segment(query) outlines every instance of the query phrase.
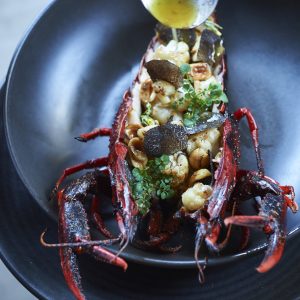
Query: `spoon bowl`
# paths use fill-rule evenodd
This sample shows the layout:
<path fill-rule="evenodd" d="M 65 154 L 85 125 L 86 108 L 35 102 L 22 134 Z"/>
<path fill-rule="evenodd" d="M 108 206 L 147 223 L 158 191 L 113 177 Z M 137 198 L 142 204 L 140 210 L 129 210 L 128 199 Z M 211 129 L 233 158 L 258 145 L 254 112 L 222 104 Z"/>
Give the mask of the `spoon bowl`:
<path fill-rule="evenodd" d="M 145 7 L 158 21 L 167 26 L 174 28 L 192 28 L 197 26 L 203 23 L 213 12 L 219 0 L 180 0 L 182 1 L 174 0 L 142 0 L 142 2 Z"/>

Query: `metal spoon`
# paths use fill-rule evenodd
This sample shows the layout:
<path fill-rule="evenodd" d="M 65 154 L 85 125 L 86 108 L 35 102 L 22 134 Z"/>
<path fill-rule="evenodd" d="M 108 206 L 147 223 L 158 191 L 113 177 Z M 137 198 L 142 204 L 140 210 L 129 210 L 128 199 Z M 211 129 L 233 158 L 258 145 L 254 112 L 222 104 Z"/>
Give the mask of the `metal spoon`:
<path fill-rule="evenodd" d="M 211 15 L 215 8 L 219 0 L 141 0 L 146 9 L 160 22 L 163 24 L 173 28 L 192 28 L 197 26 L 201 24 Z"/>

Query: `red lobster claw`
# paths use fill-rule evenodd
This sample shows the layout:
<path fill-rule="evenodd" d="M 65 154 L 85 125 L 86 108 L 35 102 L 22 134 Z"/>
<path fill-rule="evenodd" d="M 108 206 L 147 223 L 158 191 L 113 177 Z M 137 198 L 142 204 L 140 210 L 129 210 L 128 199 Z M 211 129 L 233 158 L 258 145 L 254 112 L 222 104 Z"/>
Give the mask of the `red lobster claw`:
<path fill-rule="evenodd" d="M 286 213 L 287 207 L 291 208 L 293 212 L 297 212 L 297 205 L 293 200 L 294 195 L 289 187 L 282 187 L 274 180 L 266 176 L 260 176 L 255 172 L 250 172 L 246 175 L 249 182 L 253 183 L 250 191 L 249 187 L 247 191 L 248 196 L 261 196 L 261 200 L 257 201 L 260 206 L 259 211 L 259 215 L 255 216 L 238 216 L 238 215 L 226 218 L 224 222 L 226 226 L 230 224 L 258 228 L 262 229 L 268 236 L 268 244 L 263 261 L 261 263 L 257 268 L 258 272 L 263 273 L 268 271 L 278 263 L 282 256 L 286 239 Z M 243 185 L 240 185 L 239 193 L 243 193 Z M 288 193 L 291 197 L 291 198 L 287 196 Z"/>
<path fill-rule="evenodd" d="M 121 267 L 125 271 L 127 268 L 127 263 L 122 258 L 114 256 L 115 255 L 99 245 L 92 245 L 87 220 L 87 216 L 82 203 L 78 201 L 66 201 L 65 195 L 61 194 L 64 199 L 61 199 L 61 206 L 59 214 L 59 231 L 60 241 L 62 244 L 59 252 L 60 254 L 61 264 L 64 276 L 69 287 L 77 298 L 78 299 L 86 299 L 82 293 L 81 279 L 77 261 L 77 254 L 88 253 L 96 259 L 100 261 L 109 263 Z M 78 246 L 68 247 L 64 247 L 63 243 L 73 243 Z"/>
<path fill-rule="evenodd" d="M 276 265 L 279 261 L 283 253 L 286 237 L 286 231 L 285 220 L 280 217 L 274 215 L 273 212 L 269 211 L 272 214 L 268 216 L 263 214 L 256 216 L 233 216 L 225 219 L 225 225 L 233 224 L 242 226 L 253 227 L 262 229 L 265 233 L 269 235 L 268 240 L 268 246 L 263 260 L 257 269 L 258 272 L 263 273 L 268 271 Z M 284 202 L 284 198 L 280 195 L 276 196 L 276 195 L 267 194 L 264 200 L 266 206 L 269 210 L 271 205 L 278 203 L 281 207 L 280 209 L 286 210 L 286 206 Z M 281 215 L 284 219 L 285 212 L 282 211 Z"/>
<path fill-rule="evenodd" d="M 96 195 L 100 177 L 100 171 L 95 171 L 86 174 L 71 182 L 65 189 L 58 192 L 59 218 L 59 244 L 48 244 L 44 242 L 42 233 L 41 240 L 42 244 L 46 247 L 60 247 L 59 251 L 62 269 L 65 279 L 69 287 L 77 299 L 83 300 L 85 298 L 82 292 L 81 278 L 77 261 L 77 255 L 83 253 L 88 253 L 97 260 L 115 265 L 122 268 L 125 272 L 127 268 L 127 263 L 121 258 L 101 246 L 108 245 L 116 242 L 120 242 L 120 238 L 113 238 L 106 240 L 92 241 L 91 238 L 87 215 L 83 203 L 86 199 L 88 194 Z"/>

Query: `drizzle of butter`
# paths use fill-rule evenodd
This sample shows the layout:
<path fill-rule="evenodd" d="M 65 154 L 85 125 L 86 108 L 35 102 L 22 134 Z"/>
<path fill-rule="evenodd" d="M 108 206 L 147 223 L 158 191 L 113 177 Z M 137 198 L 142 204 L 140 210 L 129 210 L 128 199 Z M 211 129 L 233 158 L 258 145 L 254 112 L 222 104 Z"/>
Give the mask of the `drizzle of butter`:
<path fill-rule="evenodd" d="M 193 0 L 148 0 L 146 4 L 148 9 L 155 18 L 163 24 L 175 28 L 186 28 L 191 26 L 196 22 L 197 16 L 199 12 L 199 8 L 197 5 L 197 1 Z"/>

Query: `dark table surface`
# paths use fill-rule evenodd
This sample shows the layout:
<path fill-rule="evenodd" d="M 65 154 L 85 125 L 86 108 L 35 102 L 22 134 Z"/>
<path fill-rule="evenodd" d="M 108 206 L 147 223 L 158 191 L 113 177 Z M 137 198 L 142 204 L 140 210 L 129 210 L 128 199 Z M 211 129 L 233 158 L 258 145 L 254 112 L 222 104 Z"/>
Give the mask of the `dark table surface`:
<path fill-rule="evenodd" d="M 40 12 L 40 11 L 46 7 L 51 0 L 25 0 L 27 1 L 14 0 L 5 1 L 0 1 L 1 5 L 0 14 L 0 41 L 1 39 L 0 48 L 0 86 L 6 75 L 10 61 L 17 46 L 27 29 Z M 25 289 L 0 260 L 0 281 L 1 299 L 6 300 L 16 299 L 21 300 L 30 300 L 37 299 L 26 289 Z"/>

